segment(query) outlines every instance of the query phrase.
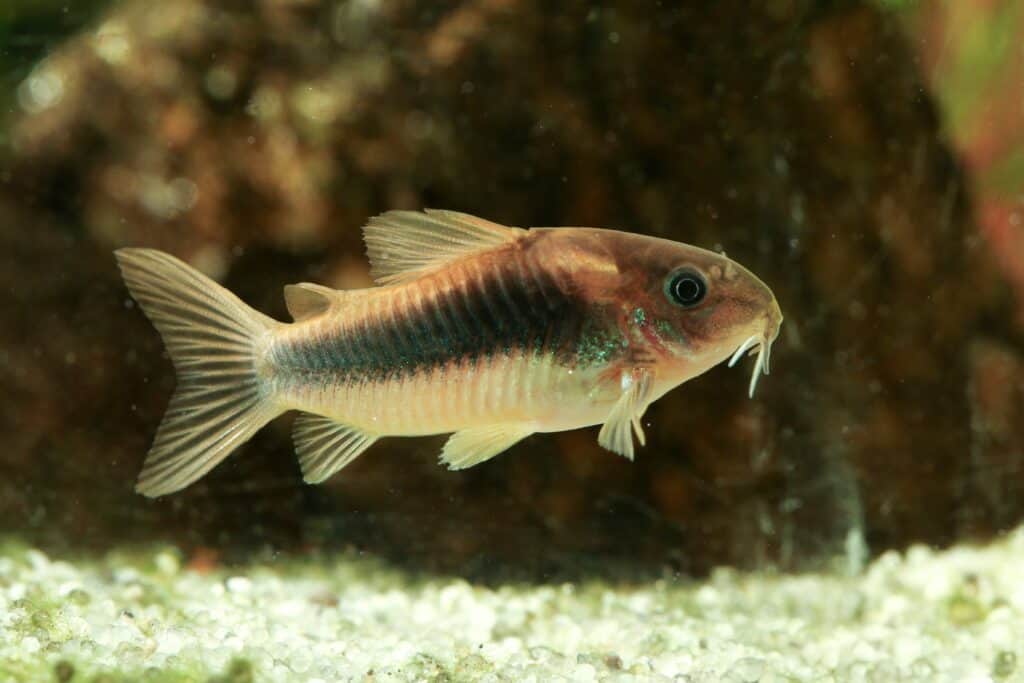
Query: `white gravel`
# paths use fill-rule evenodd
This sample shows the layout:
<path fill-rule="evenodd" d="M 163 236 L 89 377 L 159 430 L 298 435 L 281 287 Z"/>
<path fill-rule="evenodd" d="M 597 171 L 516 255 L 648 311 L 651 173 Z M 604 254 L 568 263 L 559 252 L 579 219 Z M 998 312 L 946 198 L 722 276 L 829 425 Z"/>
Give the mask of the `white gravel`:
<path fill-rule="evenodd" d="M 705 582 L 661 581 L 635 586 L 579 585 L 483 587 L 448 578 L 410 579 L 399 572 L 359 557 L 270 563 L 202 574 L 184 568 L 177 550 L 167 549 L 145 554 L 113 554 L 100 560 L 60 561 L 12 542 L 0 547 L 0 681 L 83 680 L 106 673 L 106 680 L 299 681 L 507 680 L 512 681 L 977 681 L 1024 680 L 1024 539 L 1019 530 L 994 545 L 935 552 L 922 548 L 881 556 L 861 576 L 747 574 L 722 570 Z"/>

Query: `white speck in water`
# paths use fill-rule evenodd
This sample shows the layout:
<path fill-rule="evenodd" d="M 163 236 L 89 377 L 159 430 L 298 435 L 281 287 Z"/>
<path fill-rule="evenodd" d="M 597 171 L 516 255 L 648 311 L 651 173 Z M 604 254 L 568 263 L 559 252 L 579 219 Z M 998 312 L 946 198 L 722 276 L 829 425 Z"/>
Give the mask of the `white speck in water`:
<path fill-rule="evenodd" d="M 211 245 L 207 245 L 194 253 L 191 260 L 193 265 L 203 273 L 216 280 L 221 279 L 227 271 L 229 263 L 225 249 L 219 246 Z"/>
<path fill-rule="evenodd" d="M 111 64 L 116 64 L 122 62 L 129 56 L 131 49 L 131 44 L 124 26 L 119 22 L 112 21 L 103 24 L 95 33 L 92 41 L 94 49 L 100 58 Z"/>
<path fill-rule="evenodd" d="M 64 75 L 45 60 L 34 69 L 30 75 L 18 86 L 17 97 L 19 104 L 24 111 L 31 114 L 39 113 L 54 106 L 60 102 L 65 93 Z"/>
<path fill-rule="evenodd" d="M 198 187 L 189 178 L 179 177 L 168 182 L 157 176 L 146 176 L 141 179 L 138 199 L 142 206 L 154 216 L 166 220 L 172 219 L 192 209 L 198 200 Z"/>
<path fill-rule="evenodd" d="M 354 105 L 354 92 L 350 89 L 340 89 L 335 86 L 317 83 L 299 86 L 293 91 L 292 104 L 297 112 L 312 122 L 324 124 L 332 122 L 349 111 Z"/>
<path fill-rule="evenodd" d="M 258 89 L 253 95 L 246 106 L 246 111 L 249 115 L 262 120 L 268 120 L 276 118 L 281 113 L 282 101 L 280 93 L 276 90 L 265 86 Z"/>

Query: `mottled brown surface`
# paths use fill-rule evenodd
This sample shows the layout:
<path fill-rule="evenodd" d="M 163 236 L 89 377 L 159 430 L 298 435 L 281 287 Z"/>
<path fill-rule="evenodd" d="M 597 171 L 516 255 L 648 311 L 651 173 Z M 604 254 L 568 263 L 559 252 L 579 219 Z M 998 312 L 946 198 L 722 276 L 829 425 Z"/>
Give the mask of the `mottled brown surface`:
<path fill-rule="evenodd" d="M 843 550 L 852 530 L 862 530 L 871 550 L 983 535 L 1020 521 L 1021 344 L 1008 319 L 1008 296 L 972 223 L 965 181 L 947 149 L 936 111 L 895 21 L 857 2 L 686 3 L 674 10 L 621 1 L 599 10 L 571 1 L 555 13 L 531 1 L 481 0 L 442 10 L 425 3 L 263 2 L 255 13 L 227 0 L 174 0 L 155 11 L 136 4 L 115 11 L 100 32 L 69 42 L 47 64 L 65 83 L 60 101 L 16 117 L 0 205 L 1 280 L 9 304 L 0 309 L 0 427 L 9 439 L 0 456 L 0 521 L 46 540 L 103 547 L 117 539 L 173 538 L 190 546 L 299 548 L 353 544 L 413 564 L 476 575 L 524 568 L 533 575 L 619 565 L 700 572 L 717 563 L 804 565 Z M 598 448 L 595 430 L 536 436 L 489 464 L 456 474 L 435 466 L 441 439 L 386 440 L 323 488 L 301 486 L 284 422 L 274 424 L 200 485 L 156 503 L 131 494 L 132 482 L 174 381 L 155 334 L 119 287 L 109 249 L 126 243 L 163 247 L 218 275 L 257 308 L 281 316 L 280 286 L 303 278 L 346 287 L 368 282 L 358 229 L 367 216 L 387 209 L 422 206 L 459 209 L 515 225 L 590 225 L 622 228 L 725 249 L 773 286 L 787 318 L 773 356 L 774 372 L 752 402 L 744 395 L 748 371 L 718 369 L 669 395 L 648 411 L 649 443 L 633 465 Z"/>

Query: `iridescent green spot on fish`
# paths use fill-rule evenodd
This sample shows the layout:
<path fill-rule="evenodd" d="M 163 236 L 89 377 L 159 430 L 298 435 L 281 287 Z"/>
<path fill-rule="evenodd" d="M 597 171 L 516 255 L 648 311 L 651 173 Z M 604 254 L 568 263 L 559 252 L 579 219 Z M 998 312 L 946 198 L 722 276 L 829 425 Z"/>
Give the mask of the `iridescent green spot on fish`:
<path fill-rule="evenodd" d="M 589 367 L 597 365 L 605 365 L 624 352 L 624 349 L 628 347 L 628 340 L 620 334 L 609 329 L 588 323 L 581 332 L 575 351 L 575 362 L 582 367 Z"/>
<path fill-rule="evenodd" d="M 783 319 L 771 290 L 754 275 L 722 255 L 691 246 L 623 232 L 585 228 L 512 228 L 453 211 L 392 211 L 371 219 L 363 231 L 376 287 L 344 292 L 309 283 L 286 286 L 284 299 L 295 322 L 281 323 L 253 310 L 228 291 L 172 256 L 150 249 L 120 249 L 116 254 L 127 286 L 163 336 L 180 382 L 140 474 L 137 490 L 150 497 L 168 494 L 197 481 L 272 419 L 287 411 L 301 411 L 292 433 L 305 481 L 323 482 L 383 437 L 454 433 L 442 450 L 441 461 L 454 470 L 472 466 L 499 454 L 534 432 L 554 432 L 600 424 L 599 444 L 631 460 L 635 441 L 645 443 L 641 418 L 653 400 L 731 356 L 736 363 L 750 349 L 758 350 L 750 389 L 752 393 Z"/>
<path fill-rule="evenodd" d="M 655 328 L 662 339 L 669 340 L 681 345 L 685 345 L 687 341 L 686 336 L 674 327 L 666 320 L 658 320 L 655 324 Z"/>

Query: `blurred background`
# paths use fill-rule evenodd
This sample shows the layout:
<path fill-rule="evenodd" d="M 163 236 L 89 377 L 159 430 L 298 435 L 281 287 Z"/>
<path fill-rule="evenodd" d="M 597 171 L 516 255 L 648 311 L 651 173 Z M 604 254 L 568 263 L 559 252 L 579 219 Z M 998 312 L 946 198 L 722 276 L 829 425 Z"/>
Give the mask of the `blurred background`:
<path fill-rule="evenodd" d="M 408 0 L 168 0 L 156 3 L 5 0 L 0 8 L 0 529 L 53 552 L 103 550 L 125 544 L 174 542 L 195 562 L 229 562 L 262 552 L 302 553 L 356 548 L 405 566 L 481 578 L 516 576 L 541 580 L 612 572 L 701 574 L 714 566 L 808 568 L 839 559 L 852 569 L 885 549 L 989 538 L 1024 518 L 1024 2 L 1012 0 L 684 2 L 660 4 L 483 0 L 443 3 Z M 323 487 L 302 485 L 285 418 L 273 424 L 209 476 L 184 492 L 154 502 L 132 493 L 133 483 L 174 384 L 172 369 L 156 333 L 130 301 L 110 253 L 124 244 L 163 248 L 195 264 L 261 310 L 285 320 L 282 285 L 305 280 L 346 288 L 370 283 L 359 232 L 367 217 L 392 208 L 449 207 L 513 225 L 589 225 L 630 230 L 725 250 L 772 286 L 786 316 L 770 376 L 752 402 L 745 397 L 748 371 L 719 368 L 665 397 L 647 413 L 649 443 L 632 464 L 597 447 L 595 429 L 534 437 L 487 465 L 452 473 L 435 464 L 442 439 L 387 439 Z"/>

